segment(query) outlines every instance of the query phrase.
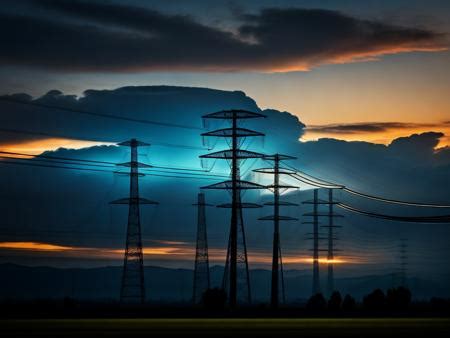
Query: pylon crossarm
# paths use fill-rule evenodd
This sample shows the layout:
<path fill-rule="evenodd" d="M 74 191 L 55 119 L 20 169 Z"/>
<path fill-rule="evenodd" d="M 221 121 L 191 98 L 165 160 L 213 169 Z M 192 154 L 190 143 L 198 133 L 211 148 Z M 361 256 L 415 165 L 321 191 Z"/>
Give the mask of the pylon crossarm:
<path fill-rule="evenodd" d="M 201 157 L 199 158 L 208 158 L 227 159 L 232 159 L 233 157 L 233 151 L 231 150 L 223 150 L 221 151 L 215 152 L 199 156 Z M 245 150 L 240 149 L 235 152 L 237 160 L 238 159 L 239 159 L 262 158 L 264 155 L 260 153 L 246 150 Z"/>
<path fill-rule="evenodd" d="M 256 189 L 266 189 L 265 186 L 252 182 L 249 181 L 237 180 L 235 186 L 235 188 L 239 190 Z M 229 180 L 202 187 L 200 188 L 203 189 L 221 189 L 228 190 L 233 188 L 233 181 Z"/>
<path fill-rule="evenodd" d="M 147 168 L 151 168 L 154 166 L 146 164 L 141 162 L 133 161 L 129 161 L 131 162 L 119 163 L 115 165 L 117 166 L 130 167 Z"/>
<path fill-rule="evenodd" d="M 252 170 L 254 171 L 254 172 L 266 174 L 275 174 L 275 169 L 273 168 L 260 168 Z M 283 168 L 279 168 L 277 172 L 279 174 L 291 175 L 291 174 L 295 173 L 295 172 L 289 169 Z M 265 157 L 262 158 L 265 159 Z"/>
<path fill-rule="evenodd" d="M 265 216 L 257 219 L 259 220 L 263 220 L 263 221 L 267 220 L 268 221 L 272 221 L 276 219 L 278 220 L 287 221 L 296 221 L 299 219 L 297 218 L 296 218 L 288 216 L 283 216 L 281 215 L 277 217 L 273 216 L 275 215 L 271 215 L 269 216 Z"/>
<path fill-rule="evenodd" d="M 283 201 L 279 201 L 278 204 L 280 206 L 299 206 L 299 204 Z M 275 203 L 273 202 L 267 202 L 265 203 L 264 204 L 264 205 L 269 206 L 274 206 Z"/>
<path fill-rule="evenodd" d="M 293 160 L 298 158 L 296 157 L 291 156 L 287 155 L 279 154 L 275 154 L 273 155 L 267 155 L 263 158 L 266 160 L 273 161 Z"/>
<path fill-rule="evenodd" d="M 214 206 L 213 204 L 203 203 L 195 203 L 191 205 L 194 206 L 205 206 L 210 207 Z"/>
<path fill-rule="evenodd" d="M 160 203 L 153 201 L 152 201 L 145 198 L 122 198 L 110 202 L 110 204 L 151 204 L 155 205 Z"/>
<path fill-rule="evenodd" d="M 272 189 L 276 188 L 283 189 L 299 189 L 299 187 L 290 185 L 282 184 L 271 184 L 264 186 L 268 189 Z"/>
<path fill-rule="evenodd" d="M 134 173 L 118 171 L 114 171 L 113 174 L 123 175 L 128 176 L 135 176 L 142 177 L 146 176 L 146 174 L 138 172 L 139 173 Z"/>
<path fill-rule="evenodd" d="M 262 205 L 254 203 L 237 203 L 237 207 L 242 208 L 261 208 L 262 206 Z M 223 204 L 218 205 L 215 207 L 222 208 L 232 208 L 232 204 L 230 203 L 225 203 Z"/>
<path fill-rule="evenodd" d="M 304 216 L 308 216 L 315 217 L 313 216 L 322 217 L 344 217 L 343 215 L 335 213 L 330 214 L 330 213 L 321 212 L 317 212 L 317 213 L 312 212 L 310 213 L 306 213 L 302 215 Z"/>
<path fill-rule="evenodd" d="M 311 199 L 312 200 L 307 200 L 302 202 L 302 204 L 319 204 L 326 205 L 335 204 L 339 204 L 339 202 L 337 201 L 330 201 L 319 199 L 316 203 L 315 201 Z"/>
<path fill-rule="evenodd" d="M 262 114 L 250 111 L 238 109 L 232 109 L 230 110 L 224 110 L 208 114 L 202 116 L 202 118 L 219 119 L 239 119 L 260 118 L 264 118 L 267 116 Z"/>
<path fill-rule="evenodd" d="M 135 140 L 137 139 L 133 139 L 131 140 L 125 141 L 117 144 L 117 145 L 122 146 L 129 146 L 127 147 L 136 146 L 136 147 L 143 146 L 150 146 L 150 144 L 141 141 Z"/>
<path fill-rule="evenodd" d="M 265 134 L 263 133 L 248 129 L 244 128 L 236 128 L 234 131 L 233 128 L 223 128 L 225 129 L 220 129 L 208 132 L 202 133 L 201 136 L 222 137 L 243 137 L 260 136 L 264 136 Z"/>

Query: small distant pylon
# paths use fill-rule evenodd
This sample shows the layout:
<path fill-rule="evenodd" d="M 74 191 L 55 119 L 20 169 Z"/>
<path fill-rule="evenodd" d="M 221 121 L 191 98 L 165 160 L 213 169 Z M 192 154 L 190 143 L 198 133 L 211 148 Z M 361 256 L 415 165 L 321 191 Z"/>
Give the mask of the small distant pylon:
<path fill-rule="evenodd" d="M 197 206 L 198 213 L 197 220 L 197 229 L 196 250 L 195 263 L 193 287 L 193 303 L 197 304 L 201 303 L 204 292 L 210 288 L 210 278 L 209 261 L 208 250 L 207 231 L 205 207 L 211 205 L 205 203 L 205 197 L 204 193 L 198 193 L 198 202 L 193 205 Z"/>
<path fill-rule="evenodd" d="M 285 184 L 280 184 L 280 175 L 290 175 L 296 172 L 292 171 L 292 170 L 280 167 L 280 161 L 294 159 L 295 157 L 284 155 L 278 154 L 264 156 L 264 160 L 273 161 L 274 165 L 273 168 L 268 168 L 254 169 L 255 172 L 267 174 L 273 174 L 274 177 L 273 184 L 265 186 L 273 192 L 274 198 L 273 202 L 265 203 L 265 205 L 273 206 L 273 215 L 263 217 L 259 220 L 273 221 L 274 226 L 273 239 L 272 267 L 271 290 L 271 307 L 276 309 L 279 305 L 279 293 L 280 275 L 281 277 L 281 286 L 283 303 L 285 302 L 284 281 L 282 261 L 280 239 L 280 232 L 279 227 L 280 221 L 296 221 L 299 219 L 280 215 L 280 206 L 296 206 L 297 204 L 288 202 L 280 201 L 280 190 L 297 189 L 299 187 Z"/>
<path fill-rule="evenodd" d="M 336 217 L 343 217 L 342 215 L 335 213 L 334 214 L 333 205 L 337 203 L 333 201 L 333 195 L 329 191 L 329 199 L 325 200 L 319 199 L 319 189 L 313 189 L 313 199 L 302 202 L 304 204 L 313 204 L 313 212 L 303 214 L 303 216 L 312 217 L 313 221 L 303 222 L 303 224 L 313 224 L 313 230 L 312 236 L 313 244 L 313 272 L 312 295 L 321 293 L 319 270 L 319 252 L 323 251 L 327 252 L 328 267 L 327 290 L 330 296 L 334 289 L 334 275 L 333 266 L 334 252 L 339 250 L 334 248 L 334 242 L 336 239 L 333 233 L 333 228 L 341 227 L 334 224 L 333 219 Z M 319 235 L 319 217 L 323 217 L 328 218 L 328 225 L 320 225 L 322 227 L 328 228 L 328 237 L 324 238 L 328 240 L 328 245 L 327 249 L 319 249 L 319 242 L 320 238 Z M 319 205 L 328 205 L 330 209 L 326 212 L 319 212 Z"/>
<path fill-rule="evenodd" d="M 399 247 L 400 255 L 400 282 L 400 286 L 405 287 L 407 287 L 407 277 L 408 257 L 407 250 L 408 248 L 407 239 L 403 238 L 402 237 L 401 242 Z"/>
<path fill-rule="evenodd" d="M 328 189 L 328 206 L 329 212 L 328 225 L 322 225 L 323 228 L 328 228 L 328 234 L 327 239 L 328 243 L 327 248 L 327 264 L 328 268 L 327 283 L 327 294 L 329 298 L 335 290 L 334 279 L 334 252 L 338 250 L 335 246 L 335 241 L 339 239 L 337 238 L 334 229 L 343 227 L 334 223 L 334 218 L 337 216 L 334 212 L 334 205 L 338 203 L 333 199 L 333 189 Z"/>
<path fill-rule="evenodd" d="M 130 147 L 131 151 L 131 157 L 130 162 L 117 164 L 118 166 L 129 167 L 131 172 L 127 173 L 130 177 L 130 193 L 129 197 L 120 199 L 110 202 L 112 204 L 125 204 L 129 206 L 126 243 L 120 297 L 120 302 L 125 303 L 136 304 L 145 302 L 145 294 L 144 271 L 142 243 L 140 215 L 140 204 L 159 204 L 144 198 L 139 198 L 139 176 L 145 176 L 145 174 L 139 172 L 139 168 L 152 166 L 139 162 L 137 148 L 140 146 L 149 146 L 149 144 L 133 139 L 129 140 L 121 143 L 117 145 Z"/>

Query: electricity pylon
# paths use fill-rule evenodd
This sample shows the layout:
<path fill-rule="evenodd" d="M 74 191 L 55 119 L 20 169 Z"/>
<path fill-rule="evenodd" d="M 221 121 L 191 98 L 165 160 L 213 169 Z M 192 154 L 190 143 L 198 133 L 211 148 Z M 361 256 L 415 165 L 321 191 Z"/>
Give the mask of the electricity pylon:
<path fill-rule="evenodd" d="M 330 229 L 337 227 L 332 220 L 334 217 L 343 217 L 343 216 L 334 212 L 332 206 L 337 203 L 332 200 L 332 192 L 329 196 L 329 200 L 325 200 L 319 199 L 319 189 L 313 189 L 313 199 L 302 202 L 302 204 L 309 204 L 313 205 L 313 212 L 303 214 L 303 216 L 312 217 L 314 220 L 307 222 L 303 222 L 303 224 L 313 224 L 313 230 L 312 236 L 313 244 L 313 278 L 312 293 L 315 294 L 321 293 L 319 270 L 319 251 L 327 251 L 329 263 L 332 263 L 330 256 L 334 258 L 334 252 L 338 250 L 334 248 L 333 240 L 336 240 L 331 229 L 331 238 L 330 235 Z M 319 236 L 319 219 L 321 216 L 329 219 L 328 225 L 321 225 L 321 227 L 327 227 L 329 230 L 327 240 L 328 238 L 328 249 L 319 249 L 319 240 L 321 239 Z M 333 275 L 333 267 L 328 264 L 328 272 L 332 272 L 328 276 L 328 293 L 330 288 L 334 288 Z M 329 210 L 326 212 L 319 212 L 319 205 L 329 205 Z"/>
<path fill-rule="evenodd" d="M 405 287 L 407 287 L 407 283 L 406 279 L 408 262 L 407 247 L 408 249 L 407 239 L 403 238 L 399 241 L 401 241 L 399 248 L 400 258 L 400 270 L 399 268 L 400 276 L 400 286 Z"/>
<path fill-rule="evenodd" d="M 327 248 L 327 265 L 328 269 L 327 282 L 327 293 L 329 297 L 335 291 L 334 280 L 334 252 L 338 250 L 335 246 L 335 241 L 337 240 L 336 235 L 334 229 L 343 227 L 334 223 L 334 218 L 338 216 L 334 212 L 334 205 L 338 203 L 333 198 L 333 189 L 328 189 L 328 204 L 324 201 L 323 204 L 327 204 L 330 217 L 328 217 L 328 225 L 322 225 L 323 228 L 328 228 L 328 234 L 327 239 L 328 243 Z"/>
<path fill-rule="evenodd" d="M 295 157 L 284 155 L 278 154 L 264 156 L 263 160 L 273 161 L 273 168 L 267 168 L 255 169 L 254 172 L 269 174 L 273 174 L 273 184 L 267 186 L 265 187 L 273 192 L 274 199 L 273 202 L 264 203 L 267 205 L 273 206 L 273 215 L 262 217 L 258 219 L 262 220 L 273 221 L 274 228 L 273 233 L 272 271 L 271 282 L 271 308 L 277 308 L 279 304 L 279 293 L 280 273 L 281 275 L 281 286 L 283 303 L 285 301 L 284 282 L 282 259 L 281 250 L 279 225 L 280 221 L 295 221 L 299 219 L 291 217 L 280 215 L 280 206 L 295 206 L 298 204 L 282 201 L 280 201 L 280 190 L 297 189 L 298 187 L 284 184 L 280 184 L 280 175 L 290 175 L 296 172 L 280 167 L 280 161 L 284 160 L 295 159 Z"/>
<path fill-rule="evenodd" d="M 200 156 L 200 158 L 206 158 L 225 159 L 230 161 L 231 173 L 231 180 L 209 185 L 201 189 L 218 189 L 231 190 L 231 204 L 221 205 L 231 209 L 231 219 L 228 250 L 227 251 L 227 259 L 229 270 L 229 303 L 231 308 L 237 307 L 238 291 L 238 260 L 240 260 L 244 271 L 244 279 L 246 286 L 242 291 L 246 293 L 246 301 L 251 302 L 250 286 L 244 228 L 242 212 L 242 208 L 249 207 L 253 207 L 254 205 L 241 202 L 241 190 L 252 189 L 264 189 L 265 187 L 256 183 L 241 180 L 239 168 L 241 161 L 251 158 L 261 158 L 263 154 L 241 149 L 240 146 L 246 137 L 265 136 L 262 133 L 248 129 L 238 127 L 238 121 L 245 119 L 261 118 L 266 116 L 261 114 L 244 110 L 232 109 L 234 110 L 226 110 L 204 115 L 203 119 L 210 119 L 227 120 L 231 121 L 231 127 L 203 133 L 202 136 L 211 137 L 222 137 L 227 139 L 231 139 L 230 149 L 220 151 Z M 240 234 L 242 247 L 242 251 L 238 252 L 238 240 Z"/>
<path fill-rule="evenodd" d="M 199 304 L 202 300 L 203 293 L 210 288 L 210 280 L 209 261 L 208 252 L 207 231 L 205 207 L 211 205 L 205 203 L 205 195 L 202 193 L 198 193 L 198 202 L 193 205 L 197 206 L 197 227 L 196 250 L 195 263 L 193 287 L 193 304 Z"/>
<path fill-rule="evenodd" d="M 139 197 L 139 177 L 146 175 L 139 172 L 139 168 L 147 168 L 151 166 L 138 161 L 138 155 L 137 148 L 141 146 L 148 146 L 149 144 L 131 138 L 131 140 L 120 143 L 117 145 L 130 147 L 131 151 L 131 157 L 129 162 L 117 164 L 118 166 L 129 167 L 130 171 L 127 173 L 130 177 L 130 193 L 129 197 L 120 199 L 110 202 L 112 204 L 127 204 L 129 208 L 126 240 L 126 244 L 120 296 L 121 303 L 145 303 L 145 298 L 144 269 L 143 260 L 140 214 L 140 204 L 159 204 L 144 198 Z"/>

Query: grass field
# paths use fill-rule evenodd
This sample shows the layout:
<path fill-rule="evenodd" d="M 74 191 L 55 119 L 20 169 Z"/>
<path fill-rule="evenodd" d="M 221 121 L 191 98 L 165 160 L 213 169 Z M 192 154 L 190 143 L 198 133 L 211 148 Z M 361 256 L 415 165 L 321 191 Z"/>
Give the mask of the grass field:
<path fill-rule="evenodd" d="M 283 337 L 396 337 L 408 336 L 433 338 L 447 336 L 450 332 L 450 319 L 435 319 L 416 318 L 400 319 L 378 318 L 376 319 L 57 319 L 15 320 L 0 320 L 1 336 L 30 337 L 97 337 L 114 336 L 135 337 L 139 336 L 158 337 L 181 337 L 186 336 L 215 337 L 221 336 L 236 337 L 262 336 Z"/>

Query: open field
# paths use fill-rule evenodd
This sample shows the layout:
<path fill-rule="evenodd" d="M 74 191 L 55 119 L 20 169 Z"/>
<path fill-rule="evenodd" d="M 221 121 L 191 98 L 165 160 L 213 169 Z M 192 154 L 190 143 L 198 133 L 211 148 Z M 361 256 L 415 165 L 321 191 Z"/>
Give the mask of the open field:
<path fill-rule="evenodd" d="M 450 319 L 424 318 L 392 319 L 388 318 L 364 319 L 336 319 L 322 318 L 320 319 L 68 319 L 4 320 L 0 321 L 2 336 L 29 337 L 54 337 L 121 336 L 131 337 L 146 336 L 160 337 L 175 336 L 179 337 L 186 336 L 214 337 L 221 336 L 243 337 L 254 336 L 303 337 L 399 337 L 404 335 L 416 337 L 439 337 L 447 336 L 450 331 Z"/>

